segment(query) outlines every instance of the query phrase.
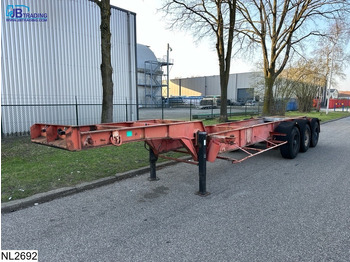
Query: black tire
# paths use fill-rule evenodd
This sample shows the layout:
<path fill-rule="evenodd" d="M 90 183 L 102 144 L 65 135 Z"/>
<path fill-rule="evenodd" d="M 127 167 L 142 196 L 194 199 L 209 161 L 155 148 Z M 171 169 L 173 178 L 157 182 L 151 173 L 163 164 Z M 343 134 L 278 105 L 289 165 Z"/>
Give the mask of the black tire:
<path fill-rule="evenodd" d="M 318 143 L 319 138 L 320 128 L 319 122 L 317 118 L 313 118 L 311 121 L 310 126 L 311 124 L 311 136 L 310 147 L 316 147 L 316 146 Z"/>
<path fill-rule="evenodd" d="M 309 125 L 307 124 L 306 123 L 305 128 L 301 134 L 300 139 L 300 152 L 306 152 L 309 148 L 311 144 L 311 130 Z"/>
<path fill-rule="evenodd" d="M 309 149 L 311 141 L 311 130 L 307 120 L 297 120 L 300 130 L 300 147 L 299 151 L 301 152 L 305 152 Z"/>
<path fill-rule="evenodd" d="M 282 133 L 286 134 L 286 136 L 276 136 L 275 139 L 281 141 L 285 141 L 289 142 L 285 144 L 281 146 L 280 147 L 280 152 L 282 156 L 283 157 L 289 159 L 294 159 L 297 155 L 299 153 L 300 147 L 300 132 L 298 128 L 294 124 L 294 122 L 282 122 L 275 130 L 275 132 Z"/>

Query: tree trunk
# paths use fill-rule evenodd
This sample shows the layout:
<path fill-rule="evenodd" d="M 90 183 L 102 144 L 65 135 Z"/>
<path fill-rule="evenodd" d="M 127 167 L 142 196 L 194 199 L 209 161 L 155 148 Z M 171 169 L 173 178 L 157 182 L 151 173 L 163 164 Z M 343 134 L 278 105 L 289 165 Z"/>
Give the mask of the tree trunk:
<path fill-rule="evenodd" d="M 218 18 L 216 35 L 217 39 L 216 50 L 217 48 L 217 53 L 219 61 L 220 78 L 221 100 L 220 111 L 220 115 L 219 122 L 228 122 L 227 111 L 227 87 L 229 75 L 231 56 L 233 32 L 234 24 L 232 26 L 231 23 L 234 19 L 235 20 L 232 16 L 236 13 L 232 11 L 233 7 L 234 6 L 230 5 L 230 22 L 229 37 L 228 41 L 226 59 L 225 58 L 225 53 L 224 30 L 224 25 L 221 7 L 222 1 L 216 1 L 217 9 L 217 14 Z"/>
<path fill-rule="evenodd" d="M 265 77 L 265 86 L 264 101 L 262 114 L 265 116 L 271 115 L 274 114 L 274 100 L 273 93 L 274 77 L 270 75 L 266 76 Z"/>
<path fill-rule="evenodd" d="M 226 122 L 228 121 L 227 110 L 227 91 L 229 75 L 229 72 L 226 71 L 220 74 L 220 80 L 221 96 L 220 115 L 219 121 L 222 122 Z"/>
<path fill-rule="evenodd" d="M 226 58 L 225 55 L 225 44 L 224 37 L 225 39 L 224 28 L 225 30 L 224 20 L 222 12 L 222 5 L 224 1 L 220 0 L 216 1 L 217 11 L 217 26 L 216 35 L 217 39 L 216 48 L 219 61 L 220 78 L 221 100 L 220 111 L 220 115 L 219 122 L 228 122 L 227 109 L 227 92 L 230 70 L 231 59 L 232 51 L 232 46 L 234 34 L 234 30 L 236 15 L 236 1 L 228 1 L 229 9 L 229 20 L 230 25 L 228 31 L 227 45 Z"/>
<path fill-rule="evenodd" d="M 236 18 L 237 0 L 193 1 L 189 1 L 167 0 L 162 8 L 166 14 L 174 15 L 172 26 L 178 25 L 190 28 L 196 28 L 194 32 L 200 39 L 207 36 L 209 31 L 215 32 L 216 40 L 216 49 L 218 57 L 220 74 L 221 104 L 220 107 L 220 122 L 225 122 L 228 120 L 227 111 L 227 88 L 229 77 L 235 26 L 236 22 Z"/>
<path fill-rule="evenodd" d="M 101 13 L 101 23 L 100 27 L 101 33 L 101 50 L 102 56 L 101 71 L 103 91 L 102 108 L 101 123 L 108 123 L 113 121 L 113 84 L 112 77 L 113 69 L 111 63 L 111 43 L 110 20 L 111 13 L 110 4 L 110 0 L 102 0 L 99 2 L 95 2 L 99 5 Z"/>
<path fill-rule="evenodd" d="M 229 76 L 229 71 L 227 71 L 226 62 L 225 64 L 224 50 L 223 39 L 222 35 L 219 35 L 218 40 L 217 48 L 217 52 L 219 59 L 220 79 L 221 99 L 220 112 L 220 116 L 219 121 L 222 122 L 226 122 L 228 121 L 227 112 L 227 88 Z"/>

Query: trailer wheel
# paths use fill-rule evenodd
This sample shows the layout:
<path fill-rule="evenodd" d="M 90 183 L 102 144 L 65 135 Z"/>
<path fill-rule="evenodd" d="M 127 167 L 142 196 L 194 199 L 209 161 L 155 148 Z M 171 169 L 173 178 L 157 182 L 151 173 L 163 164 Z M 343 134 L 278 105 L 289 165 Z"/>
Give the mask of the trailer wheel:
<path fill-rule="evenodd" d="M 311 141 L 311 130 L 309 125 L 306 120 L 302 122 L 304 123 L 300 123 L 298 122 L 300 129 L 300 152 L 305 152 L 309 149 Z"/>
<path fill-rule="evenodd" d="M 319 139 L 320 126 L 319 125 L 318 119 L 314 118 L 311 121 L 311 136 L 310 147 L 316 147 L 317 144 Z"/>
<path fill-rule="evenodd" d="M 286 136 L 276 136 L 276 139 L 281 141 L 285 141 L 289 142 L 285 144 L 281 146 L 280 147 L 280 152 L 283 158 L 294 159 L 297 155 L 300 149 L 300 133 L 299 128 L 295 126 L 293 122 L 281 122 L 277 128 L 274 130 L 277 132 L 286 134 Z"/>

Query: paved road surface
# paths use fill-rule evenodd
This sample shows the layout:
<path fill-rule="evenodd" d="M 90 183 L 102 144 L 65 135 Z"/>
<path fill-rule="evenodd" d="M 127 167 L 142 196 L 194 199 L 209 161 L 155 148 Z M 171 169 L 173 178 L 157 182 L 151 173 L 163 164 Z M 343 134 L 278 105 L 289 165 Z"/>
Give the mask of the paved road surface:
<path fill-rule="evenodd" d="M 213 164 L 208 164 L 208 190 L 212 193 L 207 197 L 200 197 L 194 194 L 198 183 L 196 166 L 180 164 L 158 171 L 161 181 L 151 182 L 146 180 L 147 176 L 141 176 L 8 214 L 2 215 L 2 249 L 39 249 L 39 261 L 226 261 L 350 261 L 350 118 L 322 125 L 321 136 L 318 146 L 292 160 L 282 159 L 278 150 L 268 152 L 237 165 L 218 160 Z"/>

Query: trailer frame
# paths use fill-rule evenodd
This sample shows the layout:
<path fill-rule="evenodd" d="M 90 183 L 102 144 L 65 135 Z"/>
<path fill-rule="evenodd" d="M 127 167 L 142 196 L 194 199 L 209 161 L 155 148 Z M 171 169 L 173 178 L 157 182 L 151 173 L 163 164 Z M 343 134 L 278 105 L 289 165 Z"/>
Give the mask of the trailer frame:
<path fill-rule="evenodd" d="M 77 151 L 92 148 L 112 145 L 119 146 L 123 144 L 138 141 L 144 141 L 149 148 L 150 175 L 149 180 L 154 181 L 158 180 L 156 173 L 156 163 L 159 157 L 196 165 L 198 166 L 199 182 L 198 195 L 205 196 L 209 194 L 206 189 L 206 162 L 213 162 L 217 159 L 223 159 L 236 163 L 240 163 L 252 157 L 273 149 L 280 147 L 282 156 L 288 158 L 295 158 L 300 148 L 312 146 L 316 146 L 320 130 L 318 118 L 297 117 L 289 118 L 276 116 L 278 117 L 253 118 L 245 120 L 228 122 L 215 125 L 204 126 L 203 121 L 192 121 L 162 120 L 158 119 L 78 126 L 41 124 L 34 124 L 31 128 L 31 138 L 32 142 L 64 149 L 71 151 Z M 191 155 L 191 160 L 169 157 L 162 154 L 171 151 Z M 222 155 L 223 153 L 238 150 L 247 154 L 243 158 L 237 159 Z M 261 143 L 265 145 L 262 149 L 252 146 Z M 290 137 L 293 132 L 294 138 Z M 292 148 L 294 152 L 289 152 Z"/>

